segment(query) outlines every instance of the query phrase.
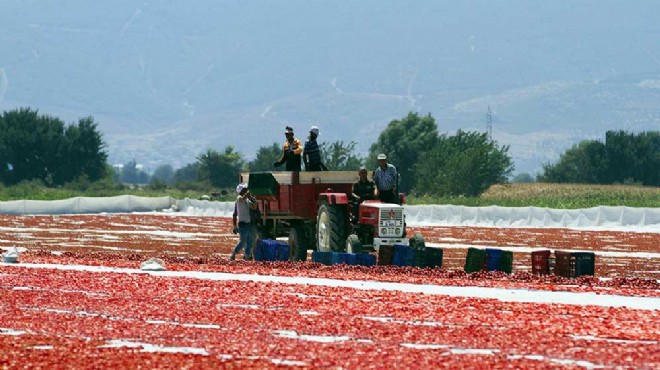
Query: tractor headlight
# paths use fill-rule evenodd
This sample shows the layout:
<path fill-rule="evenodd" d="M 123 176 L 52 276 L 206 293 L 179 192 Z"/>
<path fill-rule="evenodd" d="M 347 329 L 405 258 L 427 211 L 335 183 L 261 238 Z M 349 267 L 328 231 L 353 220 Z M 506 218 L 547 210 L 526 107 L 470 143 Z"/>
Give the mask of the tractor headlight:
<path fill-rule="evenodd" d="M 387 228 L 381 228 L 380 232 L 382 236 L 383 235 L 387 234 Z"/>
<path fill-rule="evenodd" d="M 400 228 L 396 228 L 395 230 L 395 234 L 398 235 L 401 233 L 401 229 Z"/>

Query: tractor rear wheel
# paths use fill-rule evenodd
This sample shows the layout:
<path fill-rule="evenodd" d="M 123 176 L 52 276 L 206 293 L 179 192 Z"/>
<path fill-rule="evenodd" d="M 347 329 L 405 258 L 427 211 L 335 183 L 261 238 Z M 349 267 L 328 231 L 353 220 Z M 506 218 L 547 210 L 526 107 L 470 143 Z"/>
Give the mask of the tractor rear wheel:
<path fill-rule="evenodd" d="M 289 234 L 288 241 L 290 248 L 289 261 L 306 261 L 307 257 L 307 248 L 310 247 L 310 239 L 305 230 L 304 224 L 300 223 L 295 223 L 291 228 Z"/>
<path fill-rule="evenodd" d="M 319 208 L 317 214 L 317 225 L 316 229 L 317 243 L 317 251 L 341 251 L 344 247 L 347 235 L 346 232 L 347 217 L 344 206 L 324 203 Z"/>

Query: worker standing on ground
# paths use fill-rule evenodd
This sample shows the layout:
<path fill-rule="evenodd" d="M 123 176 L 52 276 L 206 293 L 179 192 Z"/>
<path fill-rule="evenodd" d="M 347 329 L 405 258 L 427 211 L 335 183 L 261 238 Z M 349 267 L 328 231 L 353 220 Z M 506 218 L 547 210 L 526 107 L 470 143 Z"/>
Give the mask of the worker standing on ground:
<path fill-rule="evenodd" d="M 239 234 L 239 241 L 228 259 L 235 260 L 237 252 L 238 254 L 243 248 L 244 250 L 243 260 L 252 260 L 253 234 L 253 228 L 251 222 L 250 210 L 256 208 L 257 204 L 252 196 L 250 195 L 247 184 L 242 183 L 236 186 L 236 191 L 238 195 L 235 204 L 236 211 L 233 216 L 233 234 Z"/>
<path fill-rule="evenodd" d="M 306 171 L 321 171 L 328 170 L 322 162 L 320 149 L 317 142 L 317 138 L 319 134 L 319 128 L 316 126 L 312 126 L 310 129 L 310 134 L 308 139 L 305 143 L 303 154 L 303 162 L 304 162 Z"/>
<path fill-rule="evenodd" d="M 280 160 L 273 163 L 274 167 L 278 167 L 286 162 L 286 171 L 301 171 L 301 155 L 303 151 L 303 147 L 301 141 L 294 137 L 293 127 L 286 126 L 285 133 L 286 140 L 283 146 L 283 152 L 282 157 Z"/>
<path fill-rule="evenodd" d="M 399 177 L 395 166 L 388 163 L 386 155 L 382 153 L 377 156 L 378 162 L 378 167 L 374 173 L 373 179 L 376 185 L 376 195 L 383 203 L 392 203 L 399 204 L 398 189 L 398 181 Z"/>

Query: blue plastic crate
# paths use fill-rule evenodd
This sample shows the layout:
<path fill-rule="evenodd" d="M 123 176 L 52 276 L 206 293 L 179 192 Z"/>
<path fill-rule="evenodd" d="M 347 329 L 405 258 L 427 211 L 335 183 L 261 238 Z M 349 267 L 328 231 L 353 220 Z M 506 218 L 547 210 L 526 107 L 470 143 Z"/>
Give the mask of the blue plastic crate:
<path fill-rule="evenodd" d="M 414 259 L 415 255 L 413 249 L 406 245 L 402 245 L 396 244 L 394 247 L 394 254 L 392 264 L 396 266 L 413 266 Z"/>
<path fill-rule="evenodd" d="M 331 265 L 332 263 L 332 253 L 334 252 L 324 251 L 313 251 L 312 254 L 312 262 L 315 262 L 320 263 L 326 265 Z"/>
<path fill-rule="evenodd" d="M 277 260 L 280 261 L 287 261 L 289 260 L 290 252 L 290 246 L 288 243 L 284 242 L 278 242 Z"/>
<path fill-rule="evenodd" d="M 276 261 L 278 257 L 279 242 L 277 240 L 267 239 L 260 239 L 255 249 L 254 257 L 256 261 Z"/>
<path fill-rule="evenodd" d="M 488 271 L 501 271 L 502 252 L 504 252 L 500 249 L 486 248 L 486 266 Z"/>
<path fill-rule="evenodd" d="M 356 257 L 357 265 L 364 266 L 375 266 L 376 264 L 376 256 L 371 254 L 365 253 L 361 253 L 356 255 Z"/>
<path fill-rule="evenodd" d="M 336 252 L 329 252 L 331 253 L 330 258 L 330 264 L 332 265 L 341 263 L 340 257 L 340 253 Z"/>
<path fill-rule="evenodd" d="M 343 263 L 349 265 L 356 265 L 357 263 L 357 258 L 356 254 L 352 253 L 339 253 L 339 263 Z"/>

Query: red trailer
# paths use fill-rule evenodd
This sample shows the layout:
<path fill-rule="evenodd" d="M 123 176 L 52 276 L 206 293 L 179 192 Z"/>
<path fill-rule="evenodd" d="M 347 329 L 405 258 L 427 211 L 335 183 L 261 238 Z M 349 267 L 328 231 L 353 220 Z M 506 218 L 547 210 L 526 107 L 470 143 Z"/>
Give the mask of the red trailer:
<path fill-rule="evenodd" d="M 403 206 L 399 204 L 386 204 L 379 201 L 366 201 L 359 205 L 359 215 L 352 215 L 353 205 L 351 199 L 352 184 L 358 179 L 357 171 L 325 171 L 321 172 L 266 172 L 244 173 L 240 175 L 240 181 L 248 183 L 249 189 L 258 201 L 262 217 L 259 227 L 261 237 L 273 238 L 281 236 L 288 236 L 291 249 L 290 261 L 307 260 L 307 250 L 360 252 L 364 250 L 378 250 L 380 245 L 407 244 Z M 416 243 L 424 241 L 419 234 L 417 238 Z"/>

